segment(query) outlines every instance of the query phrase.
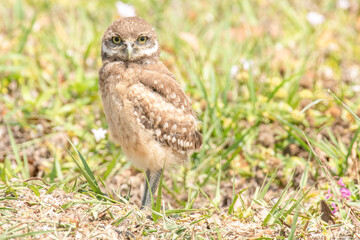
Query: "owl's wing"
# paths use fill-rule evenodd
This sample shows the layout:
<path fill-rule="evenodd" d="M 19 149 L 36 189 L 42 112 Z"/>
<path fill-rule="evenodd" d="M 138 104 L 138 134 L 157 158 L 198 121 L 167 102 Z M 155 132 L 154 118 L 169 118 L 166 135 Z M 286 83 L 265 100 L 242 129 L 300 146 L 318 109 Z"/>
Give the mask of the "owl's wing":
<path fill-rule="evenodd" d="M 175 150 L 186 152 L 200 149 L 202 142 L 202 136 L 196 129 L 196 119 L 191 107 L 189 100 L 175 80 L 168 76 L 154 71 L 141 71 L 145 74 L 137 75 L 139 82 L 129 89 L 129 95 L 134 106 L 134 113 L 139 123 L 147 129 L 152 130 L 155 138 L 158 142 L 166 144 Z"/>
<path fill-rule="evenodd" d="M 137 77 L 139 81 L 150 90 L 156 92 L 160 95 L 170 103 L 186 112 L 192 113 L 194 115 L 191 105 L 190 100 L 180 87 L 178 83 L 174 78 L 167 74 L 161 72 L 149 70 L 142 70 L 140 75 L 139 73 Z"/>

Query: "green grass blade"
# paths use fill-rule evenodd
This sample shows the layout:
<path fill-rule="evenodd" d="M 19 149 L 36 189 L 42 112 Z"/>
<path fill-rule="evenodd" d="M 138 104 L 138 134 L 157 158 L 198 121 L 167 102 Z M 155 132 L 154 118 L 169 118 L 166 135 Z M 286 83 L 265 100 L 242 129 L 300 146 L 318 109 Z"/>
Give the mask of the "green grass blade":
<path fill-rule="evenodd" d="M 112 195 L 110 190 L 108 188 L 103 179 L 99 176 L 98 177 L 100 182 L 104 187 L 105 188 L 107 193 L 110 198 L 110 199 L 114 199 L 113 195 Z"/>
<path fill-rule="evenodd" d="M 0 236 L 0 240 L 14 239 L 28 237 L 40 235 L 56 232 L 54 231 L 60 231 L 59 227 L 58 229 L 43 231 L 38 231 L 30 232 L 22 234 L 10 235 L 6 235 Z"/>
<path fill-rule="evenodd" d="M 230 206 L 229 205 L 228 214 L 232 214 L 233 213 L 235 204 L 238 198 L 240 197 L 240 201 L 241 199 L 243 205 L 244 202 L 242 200 L 240 195 L 245 191 L 248 189 L 246 188 L 242 190 L 237 194 L 236 194 Z"/>
<path fill-rule="evenodd" d="M 103 179 L 106 180 L 110 174 L 114 169 L 117 162 L 118 158 L 116 158 L 114 157 L 110 163 L 109 163 L 105 172 L 103 176 Z"/>
<path fill-rule="evenodd" d="M 215 198 L 214 197 L 213 201 L 218 207 L 220 203 L 221 194 L 220 191 L 221 175 L 222 170 L 221 172 L 222 167 L 221 162 L 221 158 L 219 158 L 219 168 L 218 175 L 217 184 Z"/>
<path fill-rule="evenodd" d="M 117 226 L 124 220 L 129 216 L 130 216 L 130 214 L 135 210 L 132 210 L 128 212 L 125 216 L 121 217 L 113 222 L 112 224 L 111 222 L 112 225 Z"/>
<path fill-rule="evenodd" d="M 258 200 L 262 200 L 270 187 L 270 186 L 274 180 L 276 176 L 277 168 L 273 173 L 271 177 L 268 181 L 264 188 L 263 187 L 257 199 Z M 265 179 L 266 181 L 266 178 Z"/>
<path fill-rule="evenodd" d="M 26 179 L 30 178 L 30 173 L 28 161 L 27 156 L 25 152 L 23 152 L 24 166 L 23 164 L 24 168 L 24 172 L 23 170 L 24 178 Z"/>
<path fill-rule="evenodd" d="M 21 173 L 23 178 L 26 178 L 27 174 L 28 175 L 24 168 L 23 164 L 21 160 L 18 148 L 14 138 L 11 130 L 9 126 L 7 124 L 7 129 L 9 136 L 11 146 L 16 162 L 19 169 Z"/>
<path fill-rule="evenodd" d="M 341 103 L 341 104 L 354 118 L 358 125 L 360 125 L 360 119 L 346 104 L 342 101 L 330 90 L 328 90 L 331 95 L 335 98 L 337 102 Z"/>
<path fill-rule="evenodd" d="M 208 210 L 206 209 L 168 209 L 170 210 L 166 210 L 165 213 L 166 215 L 177 214 L 191 212 L 199 212 Z"/>
<path fill-rule="evenodd" d="M 319 103 L 325 100 L 328 100 L 326 99 L 318 99 L 314 101 L 305 106 L 297 115 L 298 116 L 299 116 L 305 112 L 310 108 L 313 106 L 314 106 Z"/>
<path fill-rule="evenodd" d="M 94 192 L 98 194 L 102 194 L 101 189 L 100 189 L 96 180 L 94 176 L 87 163 L 82 155 L 77 149 L 73 143 L 69 140 L 68 140 L 77 153 L 79 157 L 81 160 L 83 166 L 80 165 L 73 155 L 69 152 L 68 152 L 71 157 L 74 161 L 80 170 L 82 174 L 85 178 L 90 187 Z"/>
<path fill-rule="evenodd" d="M 310 159 L 312 154 L 309 154 L 309 158 L 306 164 L 305 170 L 304 171 L 301 177 L 300 184 L 300 188 L 303 189 L 305 188 L 308 178 L 309 166 Z"/>
<path fill-rule="evenodd" d="M 239 196 L 239 194 L 236 194 L 230 206 L 229 205 L 228 213 L 229 215 L 233 213 L 233 210 L 236 202 Z"/>
<path fill-rule="evenodd" d="M 294 239 L 295 234 L 297 225 L 297 222 L 299 214 L 299 207 L 296 210 L 296 212 L 293 219 L 290 232 L 288 239 L 290 240 Z M 297 205 L 299 206 L 301 205 Z"/>
<path fill-rule="evenodd" d="M 220 209 L 218 207 L 210 198 L 200 187 L 198 184 L 197 186 L 199 190 L 208 201 L 214 206 L 216 210 L 220 213 Z"/>
<path fill-rule="evenodd" d="M 343 169 L 343 174 L 345 174 L 348 168 L 348 160 L 351 154 L 354 144 L 357 139 L 360 132 L 360 126 L 356 131 L 354 137 L 352 139 L 350 144 L 348 148 L 347 154 L 345 158 L 345 169 Z"/>
<path fill-rule="evenodd" d="M 99 187 L 98 186 L 97 182 L 94 182 L 92 179 L 79 163 L 77 161 L 73 155 L 69 152 L 69 154 L 80 170 L 82 174 L 85 178 L 91 189 L 96 193 L 100 194 L 102 193 Z"/>
<path fill-rule="evenodd" d="M 251 67 L 249 73 L 249 78 L 247 84 L 248 89 L 250 96 L 250 100 L 252 104 L 253 112 L 256 113 L 256 103 L 257 99 L 256 95 L 255 84 L 252 72 L 252 71 Z"/>
<path fill-rule="evenodd" d="M 282 192 L 279 198 L 272 208 L 271 209 L 267 216 L 265 218 L 262 224 L 264 226 L 266 226 L 272 217 L 274 217 L 274 213 L 278 208 L 283 201 L 284 198 L 288 190 L 291 185 L 291 183 L 290 181 Z"/>
<path fill-rule="evenodd" d="M 81 160 L 83 167 L 75 160 L 74 156 L 70 153 L 71 156 L 83 174 L 90 186 L 93 191 L 98 194 L 102 194 L 102 193 L 95 178 L 86 161 L 82 155 L 77 149 L 73 143 L 69 140 L 70 143 L 75 150 Z M 84 166 L 84 170 L 83 168 Z"/>

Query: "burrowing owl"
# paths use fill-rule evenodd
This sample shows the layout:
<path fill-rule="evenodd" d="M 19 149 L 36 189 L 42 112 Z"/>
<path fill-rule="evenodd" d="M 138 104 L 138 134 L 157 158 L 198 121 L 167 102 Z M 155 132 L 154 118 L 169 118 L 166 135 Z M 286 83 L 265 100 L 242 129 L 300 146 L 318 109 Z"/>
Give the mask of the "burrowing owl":
<path fill-rule="evenodd" d="M 182 90 L 173 75 L 159 59 L 160 51 L 156 33 L 154 28 L 140 17 L 131 17 L 115 20 L 105 32 L 102 41 L 102 49 L 101 54 L 103 65 L 99 72 L 99 82 L 104 110 L 109 127 L 111 139 L 121 145 L 123 151 L 129 160 L 137 167 L 145 170 L 152 194 L 156 191 L 164 164 L 171 164 L 184 162 L 188 159 L 188 155 L 195 151 L 199 150 L 202 144 L 202 137 L 196 128 L 197 121 L 188 97 Z M 145 180 L 145 189 L 142 200 L 142 206 L 150 204 L 150 191 Z"/>

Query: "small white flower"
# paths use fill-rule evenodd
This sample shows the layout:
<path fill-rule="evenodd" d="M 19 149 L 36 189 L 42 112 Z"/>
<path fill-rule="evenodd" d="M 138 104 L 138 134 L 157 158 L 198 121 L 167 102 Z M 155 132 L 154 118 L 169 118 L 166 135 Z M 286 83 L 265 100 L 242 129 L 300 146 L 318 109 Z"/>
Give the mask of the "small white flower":
<path fill-rule="evenodd" d="M 316 12 L 309 12 L 307 15 L 307 19 L 310 24 L 314 26 L 320 25 L 321 24 L 325 21 L 325 17 L 322 15 Z"/>
<path fill-rule="evenodd" d="M 360 85 L 354 85 L 353 87 L 352 85 L 352 90 L 355 92 L 360 92 Z"/>
<path fill-rule="evenodd" d="M 237 75 L 239 71 L 239 66 L 235 65 L 234 64 L 231 68 L 230 72 L 230 76 L 232 79 L 235 78 L 236 74 Z"/>
<path fill-rule="evenodd" d="M 342 9 L 346 9 L 345 10 L 350 8 L 350 4 L 348 0 L 337 0 L 337 7 Z"/>
<path fill-rule="evenodd" d="M 116 1 L 116 6 L 118 14 L 122 17 L 131 17 L 136 16 L 135 7 L 129 4 L 124 3 L 120 1 L 118 1 L 117 3 Z"/>
<path fill-rule="evenodd" d="M 100 140 L 105 138 L 105 135 L 107 132 L 108 131 L 101 128 L 97 129 L 92 129 L 91 132 L 92 132 L 94 136 L 96 141 L 100 141 Z"/>
<path fill-rule="evenodd" d="M 241 58 L 241 63 L 243 70 L 247 71 L 251 68 L 253 67 L 253 60 L 249 60 L 244 58 L 242 60 Z"/>

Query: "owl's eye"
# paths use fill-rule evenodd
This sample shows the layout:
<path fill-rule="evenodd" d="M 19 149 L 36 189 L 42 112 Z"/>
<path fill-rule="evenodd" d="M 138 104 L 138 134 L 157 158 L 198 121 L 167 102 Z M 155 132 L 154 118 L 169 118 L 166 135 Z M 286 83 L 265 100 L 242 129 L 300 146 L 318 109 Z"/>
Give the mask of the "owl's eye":
<path fill-rule="evenodd" d="M 116 36 L 112 37 L 112 42 L 116 44 L 120 44 L 122 41 L 120 37 Z"/>
<path fill-rule="evenodd" d="M 138 42 L 138 43 L 142 44 L 146 43 L 146 42 L 148 38 L 149 37 L 144 36 L 140 36 L 140 38 L 139 36 L 137 40 Z"/>

